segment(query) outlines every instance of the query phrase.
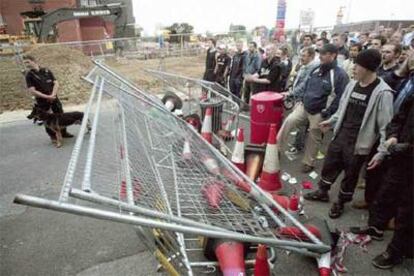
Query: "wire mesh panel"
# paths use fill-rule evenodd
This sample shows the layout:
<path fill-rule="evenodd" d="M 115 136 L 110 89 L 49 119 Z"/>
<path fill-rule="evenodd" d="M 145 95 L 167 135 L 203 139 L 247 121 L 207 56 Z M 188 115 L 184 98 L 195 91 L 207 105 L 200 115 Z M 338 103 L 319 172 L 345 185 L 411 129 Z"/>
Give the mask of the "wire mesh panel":
<path fill-rule="evenodd" d="M 25 204 L 139 226 L 138 233 L 168 271 L 192 275 L 192 263 L 188 255 L 188 246 L 199 250 L 200 246 L 194 247 L 194 237 L 203 236 L 228 239 L 255 244 L 262 243 L 309 255 L 329 251 L 329 246 L 323 244 L 274 200 L 270 194 L 263 191 L 236 168 L 216 149 L 201 137 L 195 129 L 163 107 L 157 99 L 134 86 L 105 66 L 99 65 L 85 78 L 94 83 L 91 95 L 65 178 L 59 202 L 49 201 L 22 196 L 17 199 Z M 304 234 L 285 237 L 278 235 L 277 229 L 285 224 L 296 225 Z M 91 207 L 82 202 L 68 203 L 69 195 L 98 204 Z M 91 134 L 86 133 L 88 119 L 92 125 Z M 227 102 L 224 108 L 231 109 L 232 100 Z M 184 78 L 175 78 L 174 81 L 183 82 Z"/>

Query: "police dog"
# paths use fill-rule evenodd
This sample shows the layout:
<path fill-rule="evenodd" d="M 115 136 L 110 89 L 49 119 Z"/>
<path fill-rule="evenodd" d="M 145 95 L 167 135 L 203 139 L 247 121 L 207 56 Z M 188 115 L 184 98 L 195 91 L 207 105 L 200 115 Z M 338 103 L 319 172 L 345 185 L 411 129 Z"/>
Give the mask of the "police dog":
<path fill-rule="evenodd" d="M 55 133 L 56 137 L 56 142 L 55 144 L 57 148 L 61 147 L 63 144 L 62 129 L 63 129 L 71 125 L 77 124 L 81 124 L 84 114 L 85 113 L 76 111 L 74 112 L 54 113 L 50 113 L 44 110 L 34 107 L 33 118 L 43 122 L 46 128 L 50 129 Z M 89 119 L 87 123 L 87 127 L 88 133 L 91 129 Z"/>

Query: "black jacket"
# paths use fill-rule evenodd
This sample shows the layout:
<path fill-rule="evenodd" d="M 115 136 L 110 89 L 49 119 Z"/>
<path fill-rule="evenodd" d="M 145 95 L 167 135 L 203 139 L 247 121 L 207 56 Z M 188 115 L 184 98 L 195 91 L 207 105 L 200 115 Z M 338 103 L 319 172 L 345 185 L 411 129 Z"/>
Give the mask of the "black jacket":
<path fill-rule="evenodd" d="M 401 107 L 398 113 L 394 116 L 392 120 L 388 125 L 386 131 L 387 139 L 393 137 L 397 138 L 398 142 L 397 147 L 400 146 L 405 149 L 399 151 L 405 155 L 414 156 L 414 100 L 414 94 L 412 94 L 406 98 Z M 389 152 L 395 150 L 395 147 L 391 148 Z"/>

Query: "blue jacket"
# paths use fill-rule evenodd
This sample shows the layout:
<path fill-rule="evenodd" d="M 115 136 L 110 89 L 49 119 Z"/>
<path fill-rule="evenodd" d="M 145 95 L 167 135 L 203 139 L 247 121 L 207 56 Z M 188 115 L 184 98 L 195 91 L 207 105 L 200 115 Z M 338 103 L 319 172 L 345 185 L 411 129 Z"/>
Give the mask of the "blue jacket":
<path fill-rule="evenodd" d="M 322 64 L 312 71 L 308 79 L 307 78 L 303 99 L 304 108 L 308 113 L 313 114 L 321 113 L 323 118 L 326 118 L 335 113 L 338 107 L 340 98 L 345 88 L 349 81 L 348 75 L 343 69 L 338 66 L 335 60 L 332 64 Z M 327 106 L 329 97 L 332 91 L 331 73 L 330 72 L 332 68 L 334 75 L 334 88 L 335 93 L 334 98 L 329 106 Z"/>
<path fill-rule="evenodd" d="M 244 61 L 244 74 L 254 74 L 259 72 L 261 65 L 261 58 L 259 54 L 260 53 L 254 52 L 256 53 L 251 53 L 248 51 L 245 52 Z"/>

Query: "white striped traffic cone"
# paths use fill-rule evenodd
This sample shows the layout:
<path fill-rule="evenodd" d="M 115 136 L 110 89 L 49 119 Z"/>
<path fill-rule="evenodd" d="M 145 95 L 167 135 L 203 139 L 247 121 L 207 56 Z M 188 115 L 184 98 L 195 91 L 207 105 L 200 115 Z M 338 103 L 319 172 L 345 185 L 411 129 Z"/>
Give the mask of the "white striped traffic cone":
<path fill-rule="evenodd" d="M 244 155 L 245 155 L 244 148 L 244 129 L 239 127 L 238 131 L 237 140 L 235 144 L 231 160 L 234 165 L 244 173 L 246 172 L 245 158 Z"/>
<path fill-rule="evenodd" d="M 316 260 L 318 261 L 319 275 L 322 276 L 330 276 L 331 274 L 331 252 L 328 252 L 323 254 Z"/>
<path fill-rule="evenodd" d="M 271 124 L 269 132 L 268 141 L 266 148 L 264 163 L 259 183 L 259 185 L 263 190 L 270 191 L 276 191 L 281 189 L 282 185 L 280 179 L 280 169 L 278 149 L 276 135 L 277 130 L 275 124 Z"/>
<path fill-rule="evenodd" d="M 212 143 L 212 108 L 210 107 L 208 107 L 205 112 L 205 114 L 201 131 L 201 136 L 210 143 Z"/>
<path fill-rule="evenodd" d="M 225 140 L 225 141 L 230 140 L 233 138 L 231 131 L 232 126 L 234 121 L 234 117 L 236 117 L 234 115 L 229 117 L 223 129 L 218 132 L 218 134 L 221 138 Z"/>

